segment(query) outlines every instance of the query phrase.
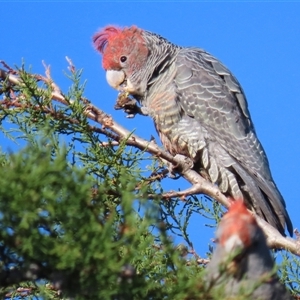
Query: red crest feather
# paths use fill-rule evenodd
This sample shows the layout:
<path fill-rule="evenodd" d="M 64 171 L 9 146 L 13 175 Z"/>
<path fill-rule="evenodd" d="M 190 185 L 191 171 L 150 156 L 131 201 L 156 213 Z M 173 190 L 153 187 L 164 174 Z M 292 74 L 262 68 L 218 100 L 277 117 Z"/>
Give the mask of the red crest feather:
<path fill-rule="evenodd" d="M 252 216 L 245 205 L 243 201 L 243 200 L 238 199 L 233 201 L 232 202 L 226 215 L 226 217 L 228 217 L 234 215 L 248 215 L 250 219 Z"/>
<path fill-rule="evenodd" d="M 245 246 L 251 245 L 251 228 L 258 226 L 256 220 L 252 214 L 248 211 L 243 201 L 241 200 L 235 200 L 230 206 L 228 211 L 223 217 L 219 225 L 221 229 L 220 243 L 222 244 L 226 242 L 233 234 L 239 235 Z"/>
<path fill-rule="evenodd" d="M 94 35 L 93 37 L 93 41 L 95 49 L 99 51 L 99 52 L 103 54 L 105 47 L 108 42 L 112 37 L 117 35 L 121 33 L 122 31 L 122 29 L 115 26 L 107 26 L 101 30 Z"/>

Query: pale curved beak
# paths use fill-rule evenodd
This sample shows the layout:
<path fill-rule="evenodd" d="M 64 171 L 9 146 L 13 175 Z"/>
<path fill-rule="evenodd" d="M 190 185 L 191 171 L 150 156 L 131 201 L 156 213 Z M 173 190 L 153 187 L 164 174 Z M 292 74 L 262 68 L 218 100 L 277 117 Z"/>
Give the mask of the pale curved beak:
<path fill-rule="evenodd" d="M 107 70 L 106 73 L 106 78 L 109 85 L 115 89 L 119 90 L 120 89 L 120 85 L 124 82 L 126 77 L 124 72 L 122 71 L 111 70 Z"/>

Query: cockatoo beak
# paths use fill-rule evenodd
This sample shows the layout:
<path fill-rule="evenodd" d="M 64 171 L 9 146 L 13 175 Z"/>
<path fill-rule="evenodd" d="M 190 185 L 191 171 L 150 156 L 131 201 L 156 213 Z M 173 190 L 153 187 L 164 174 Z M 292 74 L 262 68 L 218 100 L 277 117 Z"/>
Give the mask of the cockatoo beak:
<path fill-rule="evenodd" d="M 125 73 L 122 71 L 111 70 L 107 70 L 106 73 L 106 78 L 109 85 L 115 89 L 120 90 L 124 90 L 124 88 L 122 88 L 122 82 L 123 84 L 126 78 Z"/>

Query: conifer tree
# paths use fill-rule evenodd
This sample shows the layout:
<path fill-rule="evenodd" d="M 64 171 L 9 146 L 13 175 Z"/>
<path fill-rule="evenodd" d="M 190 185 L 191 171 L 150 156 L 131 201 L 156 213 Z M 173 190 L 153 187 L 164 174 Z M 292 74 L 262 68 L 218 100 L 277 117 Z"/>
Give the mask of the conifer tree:
<path fill-rule="evenodd" d="M 61 91 L 58 84 L 52 80 L 49 67 L 45 66 L 45 75 L 37 75 L 23 67 L 13 69 L 2 62 L 3 67 L 0 71 L 0 113 L 2 137 L 11 140 L 14 146 L 10 149 L 2 149 L 0 155 L 2 175 L 0 179 L 0 298 L 88 299 L 220 299 L 220 293 L 205 284 L 205 267 L 209 260 L 213 245 L 205 249 L 206 255 L 200 257 L 195 251 L 189 235 L 191 217 L 200 218 L 206 217 L 210 226 L 216 226 L 229 204 L 228 199 L 214 186 L 188 168 L 184 161 L 178 161 L 154 142 L 145 140 L 121 126 L 110 116 L 93 104 L 93 99 L 85 99 L 82 70 L 77 70 L 69 59 L 70 91 Z M 283 237 L 261 220 L 259 222 L 268 238 L 269 245 L 274 249 L 288 249 L 274 252 L 275 257 L 280 256 L 278 272 L 282 280 L 295 296 L 299 293 L 299 261 L 296 256 L 300 254 L 298 241 Z M 166 163 L 176 166 L 177 175 L 192 183 L 196 181 L 203 184 L 202 195 L 182 195 L 174 180 L 174 191 L 166 191 L 164 183 L 169 179 Z M 179 235 L 185 242 L 177 245 L 173 238 Z M 199 239 L 205 227 L 199 226 Z"/>

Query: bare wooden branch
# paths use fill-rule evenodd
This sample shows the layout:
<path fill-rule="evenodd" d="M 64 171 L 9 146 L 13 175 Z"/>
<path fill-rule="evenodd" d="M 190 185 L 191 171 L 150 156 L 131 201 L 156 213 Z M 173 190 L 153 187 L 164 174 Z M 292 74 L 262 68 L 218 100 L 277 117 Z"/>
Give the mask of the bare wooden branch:
<path fill-rule="evenodd" d="M 155 142 L 145 140 L 134 134 L 116 122 L 111 116 L 107 114 L 99 108 L 86 101 L 86 106 L 85 113 L 88 118 L 102 125 L 102 133 L 107 135 L 118 143 L 123 140 L 126 140 L 126 144 L 147 152 L 172 164 L 176 169 L 192 186 L 188 189 L 184 191 L 171 191 L 160 196 L 163 199 L 170 199 L 175 197 L 179 197 L 183 198 L 190 195 L 201 194 L 205 194 L 214 199 L 223 205 L 228 208 L 230 204 L 230 200 L 220 191 L 218 187 L 205 179 L 201 175 L 195 171 L 186 167 L 185 163 L 181 159 L 174 157 L 169 153 L 158 146 Z M 294 239 L 282 236 L 277 230 L 261 218 L 256 216 L 257 222 L 262 228 L 267 238 L 268 245 L 272 248 L 277 249 L 285 249 L 296 255 L 300 256 L 300 243 L 298 239 Z M 7 80 L 12 84 L 18 85 L 22 83 L 19 77 L 8 72 L 0 68 L 0 78 L 3 80 Z M 69 103 L 57 87 L 52 91 L 52 99 L 65 105 L 69 105 Z M 49 72 L 46 77 L 49 81 Z M 70 66 L 73 66 L 70 60 L 69 62 Z"/>

